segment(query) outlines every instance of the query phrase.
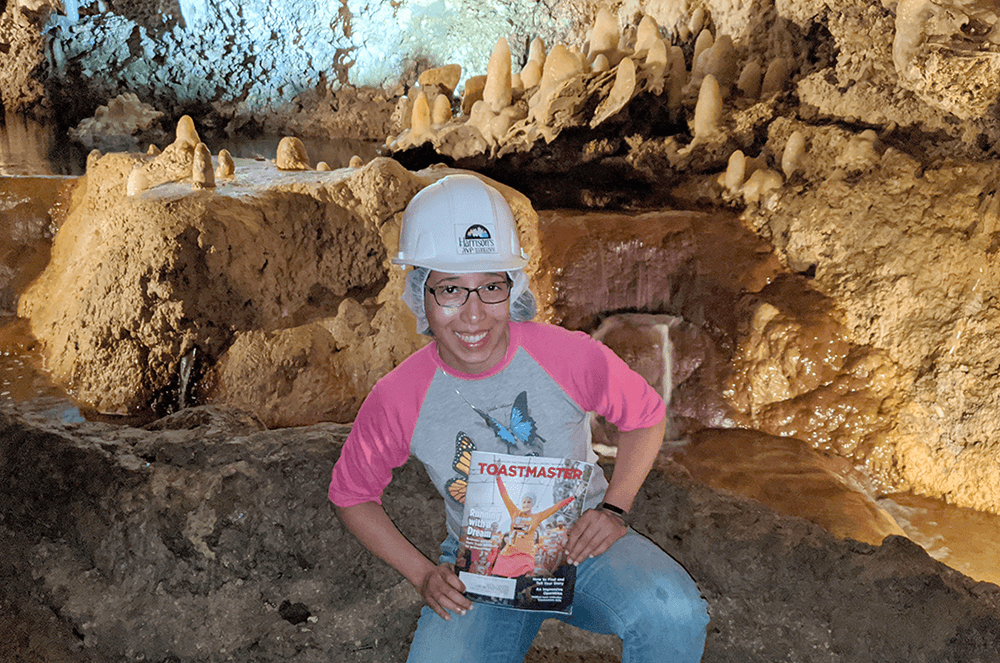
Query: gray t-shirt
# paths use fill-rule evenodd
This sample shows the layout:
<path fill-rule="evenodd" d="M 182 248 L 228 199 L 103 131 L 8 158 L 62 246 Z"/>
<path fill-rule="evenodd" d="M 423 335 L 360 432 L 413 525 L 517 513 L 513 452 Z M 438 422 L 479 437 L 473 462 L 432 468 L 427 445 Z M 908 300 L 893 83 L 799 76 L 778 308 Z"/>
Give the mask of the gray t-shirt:
<path fill-rule="evenodd" d="M 339 507 L 380 500 L 382 491 L 391 479 L 391 469 L 403 464 L 411 453 L 423 463 L 432 481 L 445 498 L 448 534 L 459 537 L 469 453 L 473 450 L 516 455 L 535 455 L 597 462 L 591 446 L 590 413 L 596 412 L 626 431 L 658 424 L 666 410 L 657 392 L 608 348 L 585 334 L 539 323 L 510 323 L 511 341 L 504 359 L 490 371 L 476 375 L 461 374 L 442 362 L 433 343 L 414 354 L 377 384 L 361 409 L 333 473 L 329 496 Z M 602 472 L 595 473 L 584 507 L 591 508 L 600 503 L 608 484 Z"/>

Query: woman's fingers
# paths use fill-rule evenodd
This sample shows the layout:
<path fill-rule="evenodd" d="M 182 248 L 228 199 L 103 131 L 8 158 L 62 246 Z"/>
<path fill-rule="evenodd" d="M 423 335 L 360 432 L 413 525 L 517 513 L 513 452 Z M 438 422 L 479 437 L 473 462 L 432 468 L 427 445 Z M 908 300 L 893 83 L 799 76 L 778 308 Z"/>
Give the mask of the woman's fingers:
<path fill-rule="evenodd" d="M 570 563 L 577 564 L 591 557 L 601 554 L 625 534 L 627 530 L 620 518 L 608 512 L 595 510 L 587 510 L 570 530 L 567 548 L 567 557 Z"/>
<path fill-rule="evenodd" d="M 464 595 L 465 586 L 454 572 L 453 567 L 449 564 L 439 564 L 427 577 L 423 585 L 422 592 L 425 601 L 438 615 L 447 620 L 451 618 L 450 612 L 463 614 L 472 607 L 472 603 Z"/>

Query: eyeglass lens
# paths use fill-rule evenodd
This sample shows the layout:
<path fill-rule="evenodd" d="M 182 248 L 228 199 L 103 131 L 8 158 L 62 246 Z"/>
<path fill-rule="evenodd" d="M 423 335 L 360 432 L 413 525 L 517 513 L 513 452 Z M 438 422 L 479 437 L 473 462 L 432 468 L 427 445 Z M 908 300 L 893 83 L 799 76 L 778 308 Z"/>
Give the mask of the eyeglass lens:
<path fill-rule="evenodd" d="M 485 284 L 473 289 L 455 285 L 450 285 L 435 287 L 427 287 L 439 306 L 448 307 L 456 307 L 464 305 L 471 293 L 475 292 L 484 304 L 496 304 L 507 300 L 510 295 L 510 284 L 502 281 Z"/>

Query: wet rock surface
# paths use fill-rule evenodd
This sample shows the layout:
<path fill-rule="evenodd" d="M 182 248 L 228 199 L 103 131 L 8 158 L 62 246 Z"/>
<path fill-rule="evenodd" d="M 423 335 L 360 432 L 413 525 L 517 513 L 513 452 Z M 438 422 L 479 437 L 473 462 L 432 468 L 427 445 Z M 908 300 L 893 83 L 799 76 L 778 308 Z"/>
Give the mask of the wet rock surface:
<path fill-rule="evenodd" d="M 418 613 L 418 596 L 395 572 L 370 555 L 339 524 L 325 495 L 328 476 L 348 428 L 333 424 L 268 431 L 242 414 L 207 408 L 194 410 L 154 431 L 98 424 L 54 425 L 7 407 L 2 414 L 0 441 L 0 526 L 12 552 L 1 561 L 3 620 L 16 626 L 4 646 L 16 657 L 33 651 L 54 660 L 245 661 L 402 661 Z M 1000 587 L 975 582 L 931 559 L 918 546 L 901 537 L 888 537 L 880 547 L 837 538 L 812 524 L 702 486 L 667 460 L 652 473 L 635 505 L 636 526 L 688 567 L 712 606 L 705 661 L 992 660 L 1000 633 Z M 421 469 L 413 461 L 398 470 L 386 498 L 387 510 L 418 548 L 431 555 L 443 534 L 439 499 Z M 599 661 L 614 653 L 615 641 L 549 625 L 537 639 L 528 661 Z"/>

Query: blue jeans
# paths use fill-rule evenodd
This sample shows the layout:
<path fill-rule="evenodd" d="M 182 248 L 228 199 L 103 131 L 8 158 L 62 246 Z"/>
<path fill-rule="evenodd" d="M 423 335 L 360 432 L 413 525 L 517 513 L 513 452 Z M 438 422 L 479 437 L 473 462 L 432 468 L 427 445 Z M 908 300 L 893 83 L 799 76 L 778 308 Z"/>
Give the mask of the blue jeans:
<path fill-rule="evenodd" d="M 572 615 L 516 610 L 478 603 L 464 616 L 453 613 L 450 621 L 443 620 L 427 606 L 423 607 L 408 657 L 408 663 L 521 663 L 544 620 L 553 617 L 590 632 L 619 635 L 623 642 L 623 663 L 697 663 L 703 655 L 708 621 L 707 605 L 691 577 L 677 562 L 653 543 L 632 529 L 600 556 L 582 562 L 578 567 Z M 454 562 L 458 543 L 451 537 L 442 544 L 441 562 Z"/>

